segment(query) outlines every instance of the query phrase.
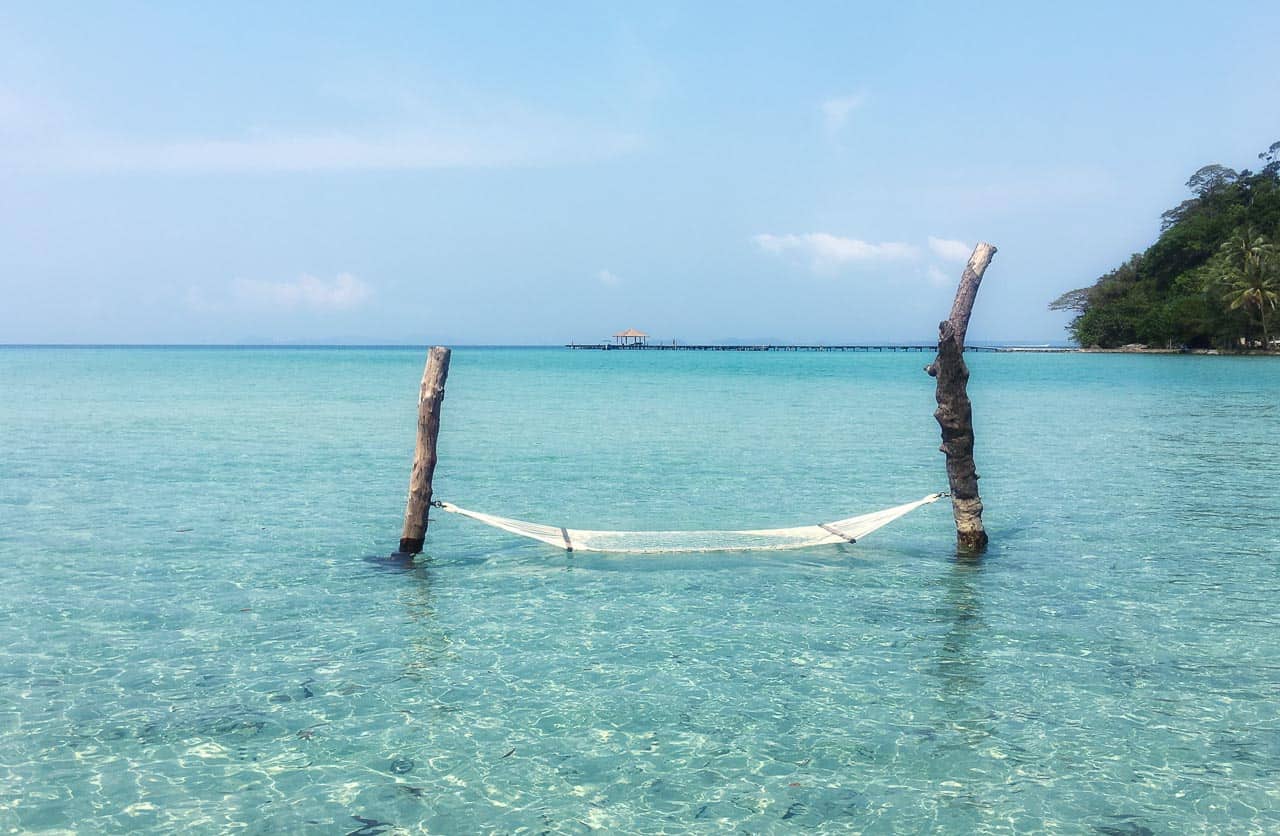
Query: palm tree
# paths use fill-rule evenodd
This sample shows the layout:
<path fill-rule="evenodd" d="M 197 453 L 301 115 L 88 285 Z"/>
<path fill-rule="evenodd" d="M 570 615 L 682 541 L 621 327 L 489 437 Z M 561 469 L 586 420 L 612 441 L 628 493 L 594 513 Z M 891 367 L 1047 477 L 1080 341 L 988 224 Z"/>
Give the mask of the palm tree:
<path fill-rule="evenodd" d="M 1267 311 L 1275 309 L 1280 298 L 1280 285 L 1275 274 L 1275 246 L 1251 228 L 1238 229 L 1220 248 L 1226 256 L 1227 272 L 1221 277 L 1226 287 L 1224 299 L 1232 310 L 1254 307 L 1258 310 L 1261 322 L 1264 349 L 1269 351 L 1270 345 Z"/>

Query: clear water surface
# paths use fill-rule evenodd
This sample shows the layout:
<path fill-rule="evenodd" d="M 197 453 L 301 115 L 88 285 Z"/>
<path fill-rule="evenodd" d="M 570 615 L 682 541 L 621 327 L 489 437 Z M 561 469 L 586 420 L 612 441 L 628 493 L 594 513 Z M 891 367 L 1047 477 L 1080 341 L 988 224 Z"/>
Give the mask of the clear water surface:
<path fill-rule="evenodd" d="M 855 545 L 784 553 L 649 556 L 570 555 L 450 516 L 432 523 L 427 553 L 414 565 L 387 559 L 397 541 L 413 442 L 420 350 L 0 349 L 0 831 L 251 833 L 864 831 L 1277 832 L 1280 816 L 1280 362 L 1259 358 L 975 354 L 970 360 L 991 551 L 982 562 L 956 561 L 947 505 L 932 505 Z M 588 353 L 462 348 L 455 352 L 444 413 L 437 495 L 479 510 L 584 528 L 731 528 L 804 524 L 903 502 L 945 486 L 924 354 Z"/>

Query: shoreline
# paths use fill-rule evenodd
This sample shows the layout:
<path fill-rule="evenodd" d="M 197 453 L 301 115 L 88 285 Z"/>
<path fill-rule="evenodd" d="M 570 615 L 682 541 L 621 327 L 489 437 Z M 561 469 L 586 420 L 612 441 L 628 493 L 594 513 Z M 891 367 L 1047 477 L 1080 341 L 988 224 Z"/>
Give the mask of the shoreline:
<path fill-rule="evenodd" d="M 1219 349 L 1188 349 L 1166 348 L 1132 347 L 1127 346 L 1118 348 L 1102 348 L 1096 347 L 1071 349 L 1080 353 L 1103 354 L 1139 354 L 1172 355 L 1217 356 L 1232 357 L 1248 356 L 1267 357 L 1280 357 L 1280 351 L 1256 349 L 1227 350 Z"/>

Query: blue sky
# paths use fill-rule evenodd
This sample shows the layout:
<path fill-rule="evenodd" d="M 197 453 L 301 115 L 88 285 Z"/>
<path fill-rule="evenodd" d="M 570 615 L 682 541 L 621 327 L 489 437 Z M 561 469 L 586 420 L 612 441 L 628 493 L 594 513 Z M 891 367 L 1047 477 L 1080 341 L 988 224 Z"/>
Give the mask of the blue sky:
<path fill-rule="evenodd" d="M 1185 178 L 1206 162 L 1247 168 L 1280 133 L 1280 6 L 1274 3 L 1150 4 L 634 4 L 181 4 L 7 3 L 0 17 L 0 342 L 155 342 L 326 341 L 544 344 L 592 340 L 633 325 L 663 339 L 857 342 L 930 339 L 946 311 L 969 244 L 987 239 L 999 247 L 969 333 L 974 340 L 1060 341 L 1065 317 L 1045 309 L 1058 292 L 1086 284 L 1156 237 L 1160 212 L 1183 199 Z"/>

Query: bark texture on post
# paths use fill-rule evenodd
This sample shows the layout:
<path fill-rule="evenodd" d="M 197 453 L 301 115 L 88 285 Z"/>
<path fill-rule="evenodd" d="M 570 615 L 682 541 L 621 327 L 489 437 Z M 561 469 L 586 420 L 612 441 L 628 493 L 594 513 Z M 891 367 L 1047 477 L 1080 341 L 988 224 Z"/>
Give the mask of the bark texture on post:
<path fill-rule="evenodd" d="M 421 384 L 418 407 L 417 438 L 399 552 L 406 554 L 419 554 L 422 550 L 429 521 L 433 476 L 437 461 L 437 440 L 440 422 L 440 413 L 451 353 L 449 348 L 436 346 L 430 348 Z"/>
<path fill-rule="evenodd" d="M 973 456 L 974 444 L 971 403 L 967 394 L 968 370 L 963 355 L 965 338 L 971 313 L 982 278 L 997 249 L 990 244 L 980 242 L 975 248 L 963 273 L 949 318 L 939 324 L 938 355 L 926 371 L 936 378 L 936 419 L 941 427 L 942 444 L 939 450 L 945 454 L 959 549 L 964 552 L 978 553 L 985 549 L 988 539 L 982 521 L 983 506 L 978 491 L 978 476 Z"/>

